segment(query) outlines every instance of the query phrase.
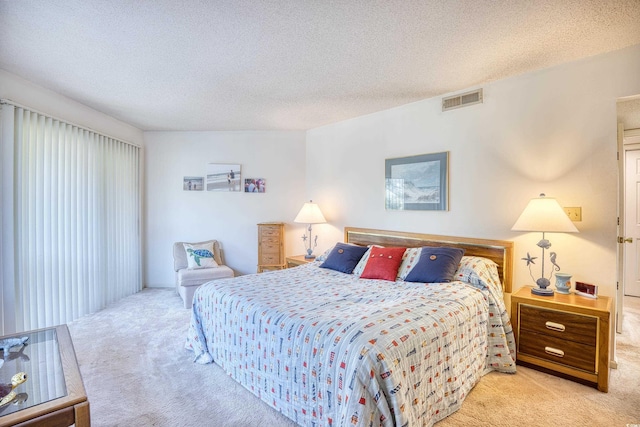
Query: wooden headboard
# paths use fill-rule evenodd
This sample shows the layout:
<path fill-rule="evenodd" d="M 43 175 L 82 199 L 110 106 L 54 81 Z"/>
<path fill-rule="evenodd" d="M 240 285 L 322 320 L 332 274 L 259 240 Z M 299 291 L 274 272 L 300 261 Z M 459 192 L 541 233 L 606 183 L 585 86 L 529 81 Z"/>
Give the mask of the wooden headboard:
<path fill-rule="evenodd" d="M 434 235 L 361 228 L 345 227 L 345 242 L 360 245 L 368 245 L 375 244 L 383 246 L 406 247 L 439 246 L 455 247 L 464 249 L 467 256 L 478 256 L 487 258 L 495 262 L 498 266 L 498 271 L 505 293 L 512 293 L 513 263 L 513 242 L 510 241 L 470 238 Z"/>

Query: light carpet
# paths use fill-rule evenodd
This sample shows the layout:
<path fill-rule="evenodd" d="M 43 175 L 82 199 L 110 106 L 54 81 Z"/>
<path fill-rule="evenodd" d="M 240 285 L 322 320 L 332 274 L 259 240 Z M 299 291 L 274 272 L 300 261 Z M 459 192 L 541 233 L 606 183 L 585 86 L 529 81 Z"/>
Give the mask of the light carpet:
<path fill-rule="evenodd" d="M 69 327 L 89 400 L 93 426 L 219 426 L 226 427 L 291 426 L 295 425 L 230 378 L 216 364 L 202 365 L 192 363 L 192 354 L 183 348 L 191 312 L 182 308 L 182 302 L 172 289 L 146 289 L 141 292 L 123 299 L 98 312 L 70 323 Z M 519 366 L 515 376 L 494 372 L 486 375 L 470 393 L 459 411 L 438 423 L 435 427 L 483 426 L 622 426 L 640 422 L 640 349 L 637 335 L 640 328 L 640 303 L 626 308 L 625 332 L 618 336 L 618 369 L 611 371 L 609 394 L 601 393 L 595 389 Z"/>

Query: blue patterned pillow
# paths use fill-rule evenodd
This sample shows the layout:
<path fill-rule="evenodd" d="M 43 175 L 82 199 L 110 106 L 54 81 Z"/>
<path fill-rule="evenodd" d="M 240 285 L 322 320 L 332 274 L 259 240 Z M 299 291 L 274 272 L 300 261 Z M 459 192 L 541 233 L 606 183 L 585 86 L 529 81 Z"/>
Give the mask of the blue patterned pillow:
<path fill-rule="evenodd" d="M 323 264 L 320 265 L 321 268 L 326 268 L 345 273 L 351 274 L 357 264 L 368 249 L 366 246 L 360 246 L 343 243 L 337 243 L 327 257 Z"/>
<path fill-rule="evenodd" d="M 411 271 L 406 276 L 405 281 L 410 282 L 433 283 L 443 283 L 452 281 L 464 253 L 463 249 L 444 247 L 423 247 L 418 261 Z"/>

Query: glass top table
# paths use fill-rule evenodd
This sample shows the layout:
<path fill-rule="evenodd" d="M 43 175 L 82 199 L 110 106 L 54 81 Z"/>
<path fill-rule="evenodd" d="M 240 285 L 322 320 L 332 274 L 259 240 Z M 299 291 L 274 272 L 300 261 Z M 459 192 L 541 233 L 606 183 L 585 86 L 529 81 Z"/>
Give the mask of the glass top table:
<path fill-rule="evenodd" d="M 0 337 L 0 341 L 7 338 L 28 338 L 25 345 L 12 347 L 7 357 L 0 351 L 0 384 L 10 384 L 12 376 L 20 372 L 26 373 L 28 379 L 14 389 L 17 395 L 12 402 L 0 407 L 0 427 L 24 423 L 24 425 L 40 425 L 44 422 L 51 423 L 55 421 L 55 425 L 75 425 L 79 427 L 90 425 L 89 404 L 79 370 L 72 342 L 66 325 Z"/>

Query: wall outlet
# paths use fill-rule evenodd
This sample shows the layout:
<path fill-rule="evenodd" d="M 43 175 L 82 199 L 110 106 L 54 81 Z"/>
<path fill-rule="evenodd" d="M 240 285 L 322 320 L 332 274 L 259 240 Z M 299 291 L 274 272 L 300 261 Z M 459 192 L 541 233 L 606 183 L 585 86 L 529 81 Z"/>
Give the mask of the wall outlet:
<path fill-rule="evenodd" d="M 581 207 L 563 207 L 564 210 L 570 219 L 571 221 L 578 222 L 582 221 L 582 218 Z"/>

